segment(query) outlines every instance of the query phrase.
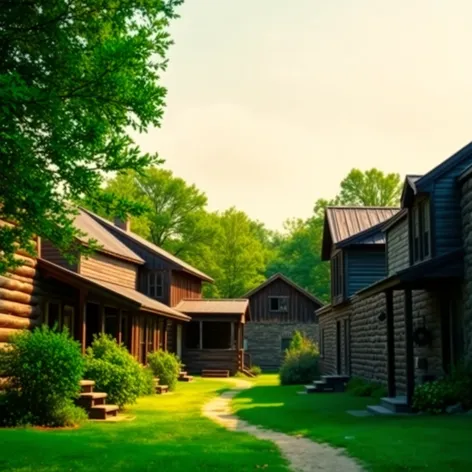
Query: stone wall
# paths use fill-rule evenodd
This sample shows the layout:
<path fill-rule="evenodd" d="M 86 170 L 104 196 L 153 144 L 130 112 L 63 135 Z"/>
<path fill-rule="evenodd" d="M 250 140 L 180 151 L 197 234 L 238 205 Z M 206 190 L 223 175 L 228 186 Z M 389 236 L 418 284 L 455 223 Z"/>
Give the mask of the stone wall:
<path fill-rule="evenodd" d="M 279 368 L 283 360 L 282 339 L 290 339 L 297 330 L 302 332 L 317 344 L 319 339 L 318 332 L 318 323 L 263 323 L 249 322 L 245 324 L 244 335 L 247 345 L 247 351 L 251 356 L 252 363 L 266 370 L 273 370 Z"/>
<path fill-rule="evenodd" d="M 469 175 L 462 183 L 461 214 L 462 212 L 462 229 L 464 249 L 464 272 L 463 319 L 464 347 L 465 358 L 472 362 L 472 175 Z"/>
<path fill-rule="evenodd" d="M 387 260 L 388 268 L 387 266 L 388 275 L 391 275 L 409 266 L 409 250 L 408 227 L 408 220 L 405 216 L 403 219 L 387 230 Z"/>

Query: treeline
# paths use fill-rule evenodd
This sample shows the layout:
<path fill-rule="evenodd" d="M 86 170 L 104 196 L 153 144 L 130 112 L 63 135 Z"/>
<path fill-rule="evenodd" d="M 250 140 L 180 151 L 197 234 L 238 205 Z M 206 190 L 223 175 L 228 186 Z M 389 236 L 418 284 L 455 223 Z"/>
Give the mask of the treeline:
<path fill-rule="evenodd" d="M 223 212 L 208 212 L 206 195 L 194 185 L 189 185 L 170 171 L 159 167 L 149 167 L 142 172 L 129 171 L 121 174 L 107 182 L 104 192 L 109 200 L 121 200 L 130 202 L 132 230 L 147 239 L 183 259 L 213 277 L 216 283 L 205 287 L 205 296 L 210 297 L 239 297 L 276 272 L 281 272 L 326 302 L 329 298 L 329 265 L 320 259 L 324 208 L 328 205 L 368 205 L 389 206 L 397 204 L 400 196 L 400 178 L 398 174 L 384 174 L 376 168 L 363 172 L 354 168 L 341 183 L 339 194 L 332 200 L 318 200 L 314 206 L 313 215 L 306 219 L 290 219 L 285 222 L 283 232 L 270 231 L 262 222 L 252 220 L 247 214 L 233 207 Z M 84 204 L 105 217 L 114 218 L 101 198 L 97 200 L 90 198 Z"/>

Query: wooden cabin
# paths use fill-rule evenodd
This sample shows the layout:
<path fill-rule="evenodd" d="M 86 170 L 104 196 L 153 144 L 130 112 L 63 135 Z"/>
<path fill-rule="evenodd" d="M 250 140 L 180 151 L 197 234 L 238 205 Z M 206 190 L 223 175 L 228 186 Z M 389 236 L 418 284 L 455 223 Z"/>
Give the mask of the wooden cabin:
<path fill-rule="evenodd" d="M 290 341 L 295 331 L 300 331 L 314 341 L 318 341 L 318 324 L 315 311 L 323 306 L 322 302 L 315 296 L 298 285 L 282 274 L 278 273 L 274 275 L 245 295 L 249 300 L 251 317 L 246 325 L 245 334 L 245 350 L 251 357 L 251 361 L 262 368 L 268 370 L 278 369 L 282 363 L 285 350 L 289 347 Z"/>

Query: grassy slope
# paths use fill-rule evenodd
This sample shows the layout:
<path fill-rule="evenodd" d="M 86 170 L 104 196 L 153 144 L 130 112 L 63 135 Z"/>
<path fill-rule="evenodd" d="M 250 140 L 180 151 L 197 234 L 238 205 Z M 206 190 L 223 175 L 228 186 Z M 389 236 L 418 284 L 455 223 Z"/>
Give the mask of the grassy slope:
<path fill-rule="evenodd" d="M 262 468 L 278 472 L 287 472 L 284 461 L 272 443 L 257 440 L 245 434 L 228 432 L 200 415 L 201 405 L 229 384 L 216 381 L 198 379 L 192 384 L 180 384 L 175 394 L 142 398 L 133 410 L 137 420 L 130 422 L 100 424 L 90 423 L 78 430 L 42 431 L 30 429 L 0 430 L 0 468 L 1 472 L 104 471 L 154 471 L 177 472 L 220 471 L 231 472 L 252 471 Z"/>
<path fill-rule="evenodd" d="M 456 471 L 472 472 L 472 416 L 447 416 L 435 417 L 425 416 L 388 418 L 380 417 L 371 417 L 359 418 L 346 414 L 346 410 L 363 410 L 367 404 L 377 403 L 369 399 L 352 397 L 346 394 L 297 395 L 297 391 L 303 390 L 300 386 L 290 387 L 279 387 L 276 375 L 263 375 L 256 383 L 256 387 L 238 395 L 233 404 L 238 415 L 249 422 L 291 434 L 300 434 L 319 441 L 346 448 L 349 454 L 360 459 L 373 471 L 391 472 L 427 470 L 431 472 Z"/>

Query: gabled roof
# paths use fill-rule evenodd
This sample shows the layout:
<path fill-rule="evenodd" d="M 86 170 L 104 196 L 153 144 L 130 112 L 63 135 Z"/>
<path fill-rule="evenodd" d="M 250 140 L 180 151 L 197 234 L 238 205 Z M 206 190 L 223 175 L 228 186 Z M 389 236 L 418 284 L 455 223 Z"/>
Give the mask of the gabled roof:
<path fill-rule="evenodd" d="M 303 295 L 319 305 L 322 306 L 325 304 L 322 301 L 312 294 L 298 285 L 290 279 L 281 273 L 276 273 L 261 284 L 250 291 L 244 295 L 244 298 L 249 298 L 253 295 L 277 280 L 281 280 L 299 292 Z"/>
<path fill-rule="evenodd" d="M 239 315 L 243 315 L 248 311 L 249 301 L 246 299 L 183 299 L 176 307 L 177 310 L 187 314 L 216 314 Z"/>
<path fill-rule="evenodd" d="M 424 176 L 420 175 L 406 175 L 402 191 L 401 198 L 401 205 L 403 209 L 406 206 L 413 196 L 417 194 L 416 182 L 420 180 Z"/>
<path fill-rule="evenodd" d="M 396 214 L 400 208 L 386 207 L 351 207 L 341 206 L 339 207 L 327 207 L 325 211 L 322 251 L 322 260 L 329 260 L 331 255 L 331 250 L 332 246 L 353 237 L 382 223 Z M 378 244 L 377 240 L 373 243 Z"/>
<path fill-rule="evenodd" d="M 436 179 L 448 171 L 455 166 L 461 163 L 468 158 L 472 158 L 472 141 L 450 157 L 441 163 L 423 176 L 414 183 L 419 191 L 425 191 L 432 181 Z"/>
<path fill-rule="evenodd" d="M 96 251 L 105 253 L 112 256 L 134 262 L 142 265 L 145 261 L 141 258 L 122 243 L 94 219 L 85 211 L 79 208 L 77 216 L 75 218 L 74 223 L 75 227 L 87 235 L 78 238 L 81 243 L 86 245 L 88 240 L 91 239 L 96 240 L 101 247 Z"/>
<path fill-rule="evenodd" d="M 124 301 L 139 310 L 157 314 L 184 321 L 189 321 L 190 317 L 177 310 L 147 296 L 133 289 L 112 283 L 106 282 L 79 274 L 64 268 L 44 259 L 38 258 L 38 267 L 48 272 L 61 281 L 75 285 L 97 290 L 102 291 L 113 297 Z"/>
<path fill-rule="evenodd" d="M 131 231 L 125 231 L 115 225 L 110 221 L 88 210 L 82 209 L 101 226 L 116 232 L 141 246 L 152 253 L 176 265 L 179 269 L 188 273 L 202 280 L 209 282 L 215 282 L 212 278 L 175 256 Z"/>

